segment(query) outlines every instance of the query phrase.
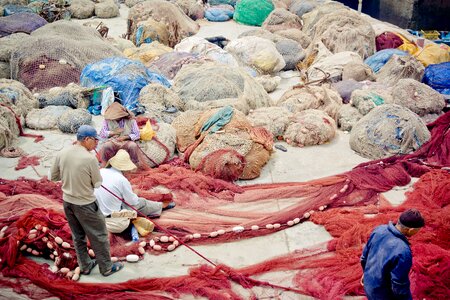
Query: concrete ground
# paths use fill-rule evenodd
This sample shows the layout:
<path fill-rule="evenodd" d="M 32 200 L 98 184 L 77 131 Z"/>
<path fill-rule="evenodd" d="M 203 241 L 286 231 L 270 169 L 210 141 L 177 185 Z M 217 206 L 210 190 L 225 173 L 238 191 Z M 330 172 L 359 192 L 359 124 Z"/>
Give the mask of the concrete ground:
<path fill-rule="evenodd" d="M 331 142 L 324 145 L 298 148 L 282 143 L 287 149 L 287 153 L 276 150 L 262 172 L 261 176 L 254 180 L 237 182 L 243 185 L 250 184 L 295 181 L 301 182 L 341 173 L 349 170 L 358 164 L 367 161 L 349 148 L 349 133 L 338 131 L 337 135 Z M 331 239 L 330 234 L 322 227 L 308 221 L 270 235 L 228 243 L 193 247 L 198 251 L 213 261 L 236 267 L 248 266 L 278 256 L 287 254 L 295 250 L 318 245 Z M 120 282 L 143 277 L 164 277 L 185 275 L 190 267 L 206 262 L 185 247 L 179 247 L 176 251 L 156 256 L 147 253 L 142 261 L 133 264 L 127 263 L 121 272 L 106 278 L 100 275 L 98 268 L 94 269 L 90 276 L 82 276 L 80 282 Z M 27 129 L 26 132 L 44 134 L 46 140 L 35 144 L 31 138 L 19 138 L 17 145 L 30 154 L 42 157 L 39 165 L 34 169 L 30 167 L 18 171 L 14 170 L 18 159 L 0 157 L 0 178 L 15 179 L 22 176 L 35 179 L 46 175 L 56 152 L 71 144 L 76 137 L 56 131 L 34 131 Z M 232 21 L 221 23 L 210 23 L 201 19 L 201 28 L 198 35 L 204 37 L 222 35 L 233 40 L 241 33 L 254 27 L 240 25 Z M 122 5 L 120 18 L 102 20 L 109 28 L 109 36 L 116 37 L 126 32 L 126 19 L 128 15 L 128 8 Z M 270 289 L 254 288 L 253 290 L 260 299 L 311 299 L 313 298 Z M 290 71 L 281 73 L 282 81 L 277 90 L 270 94 L 273 99 L 277 99 L 288 89 L 299 81 L 298 73 Z M 291 287 L 292 272 L 275 272 L 259 277 L 272 283 Z M 395 205 L 403 202 L 405 192 L 411 185 L 390 191 L 384 195 Z M 10 289 L 0 290 L 0 299 L 28 299 L 20 295 L 14 294 Z M 234 286 L 236 290 L 245 297 L 250 293 L 239 286 Z M 99 129 L 103 117 L 94 117 L 94 126 Z M 280 210 L 280 204 L 272 206 L 268 213 Z M 82 24 L 88 20 L 74 20 Z M 185 300 L 193 297 L 184 297 Z"/>

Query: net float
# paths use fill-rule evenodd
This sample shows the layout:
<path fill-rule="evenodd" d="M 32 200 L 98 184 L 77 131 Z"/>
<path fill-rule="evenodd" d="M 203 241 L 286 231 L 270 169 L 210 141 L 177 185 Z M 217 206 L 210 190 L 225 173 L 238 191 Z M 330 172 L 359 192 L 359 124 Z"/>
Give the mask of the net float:
<path fill-rule="evenodd" d="M 218 236 L 218 234 L 215 230 L 214 232 L 212 232 L 208 235 L 213 238 Z"/>
<path fill-rule="evenodd" d="M 71 278 L 73 277 L 74 273 L 71 271 L 70 271 L 66 273 L 66 277 Z"/>
<path fill-rule="evenodd" d="M 46 66 L 42 64 L 40 64 L 39 66 L 39 70 L 40 69 L 42 70 L 46 68 Z"/>
<path fill-rule="evenodd" d="M 300 218 L 296 218 L 293 220 L 294 224 L 298 224 L 300 222 Z"/>
<path fill-rule="evenodd" d="M 145 249 L 143 247 L 139 247 L 138 250 L 138 251 L 141 255 L 145 254 Z"/>
<path fill-rule="evenodd" d="M 48 238 L 47 237 L 43 237 L 42 240 L 43 242 L 47 242 L 48 240 Z"/>
<path fill-rule="evenodd" d="M 78 281 L 80 277 L 80 274 L 74 274 L 71 279 L 74 281 Z"/>
<path fill-rule="evenodd" d="M 149 243 L 150 247 L 151 247 L 155 246 L 155 242 L 152 238 L 152 241 L 151 239 Z"/>
<path fill-rule="evenodd" d="M 28 239 L 35 239 L 36 238 L 36 234 L 32 233 L 28 235 Z"/>
<path fill-rule="evenodd" d="M 161 236 L 160 239 L 161 242 L 165 243 L 169 241 L 169 237 L 165 236 Z"/>
<path fill-rule="evenodd" d="M 26 250 L 29 254 L 30 252 L 31 254 L 32 250 L 31 248 L 27 248 Z"/>
<path fill-rule="evenodd" d="M 25 245 L 23 245 L 20 247 L 20 251 L 23 251 L 27 249 L 27 245 L 23 244 Z"/>
<path fill-rule="evenodd" d="M 186 240 L 189 240 L 193 238 L 193 235 L 187 235 L 185 236 Z"/>
<path fill-rule="evenodd" d="M 303 215 L 304 217 L 304 218 L 308 219 L 310 217 L 310 213 L 308 212 L 307 212 Z"/>
<path fill-rule="evenodd" d="M 117 262 L 119 259 L 116 257 L 111 257 L 111 261 L 113 262 Z"/>
<path fill-rule="evenodd" d="M 81 271 L 79 266 L 75 268 L 74 273 L 75 274 L 80 274 L 80 270 Z"/>
<path fill-rule="evenodd" d="M 154 247 L 153 245 L 153 249 L 157 251 L 161 251 L 162 249 L 163 248 L 159 245 L 155 245 Z"/>
<path fill-rule="evenodd" d="M 238 233 L 244 231 L 245 229 L 244 227 L 240 226 L 236 226 L 232 228 L 233 232 L 234 232 Z"/>
<path fill-rule="evenodd" d="M 53 253 L 54 256 L 58 256 L 58 252 L 55 250 Z"/>
<path fill-rule="evenodd" d="M 174 241 L 173 244 L 173 245 L 178 246 L 179 244 L 179 242 L 178 241 Z"/>
<path fill-rule="evenodd" d="M 2 229 L 0 231 L 1 232 L 5 232 L 7 230 L 8 226 L 6 226 L 2 227 Z"/>
<path fill-rule="evenodd" d="M 50 271 L 54 273 L 58 272 L 59 269 L 58 268 L 56 265 L 54 265 L 50 267 Z"/>
<path fill-rule="evenodd" d="M 63 242 L 61 245 L 62 247 L 67 249 L 70 248 L 70 244 L 67 242 Z"/>
<path fill-rule="evenodd" d="M 64 267 L 60 269 L 60 272 L 64 274 L 66 274 L 71 270 L 69 268 L 65 267 Z"/>
<path fill-rule="evenodd" d="M 139 256 L 134 254 L 130 254 L 126 256 L 126 261 L 131 263 L 133 262 L 135 262 L 139 261 Z"/>
<path fill-rule="evenodd" d="M 337 198 L 337 194 L 333 194 L 330 198 L 330 200 L 333 200 Z"/>
<path fill-rule="evenodd" d="M 55 256 L 52 254 L 50 254 L 49 257 L 53 260 Z"/>
<path fill-rule="evenodd" d="M 339 191 L 342 193 L 343 193 L 348 189 L 348 185 L 344 185 L 344 187 Z"/>
<path fill-rule="evenodd" d="M 41 230 L 42 229 L 42 225 L 40 224 L 36 224 L 35 227 L 36 230 Z"/>
<path fill-rule="evenodd" d="M 58 244 L 62 244 L 63 242 L 62 238 L 61 238 L 57 236 L 56 238 L 55 236 L 55 242 Z"/>
<path fill-rule="evenodd" d="M 32 250 L 32 252 L 31 253 L 36 256 L 40 255 L 38 254 L 40 253 L 36 250 Z"/>
<path fill-rule="evenodd" d="M 257 225 L 252 225 L 251 228 L 253 230 L 258 230 L 259 228 L 259 226 Z"/>
<path fill-rule="evenodd" d="M 193 236 L 193 238 L 197 238 L 196 239 L 201 237 L 201 234 L 199 233 L 194 233 Z"/>
<path fill-rule="evenodd" d="M 88 252 L 89 256 L 94 257 L 95 257 L 95 254 L 93 249 L 89 249 Z"/>
<path fill-rule="evenodd" d="M 222 230 L 218 230 L 217 232 L 220 236 L 221 235 L 225 234 L 225 230 L 221 229 Z"/>
<path fill-rule="evenodd" d="M 35 233 L 33 234 L 37 233 L 37 230 L 36 229 L 32 229 L 28 232 L 31 234 L 32 234 Z"/>
<path fill-rule="evenodd" d="M 266 229 L 273 229 L 274 227 L 274 225 L 272 224 L 268 224 L 264 227 L 266 227 Z"/>
<path fill-rule="evenodd" d="M 319 209 L 321 211 L 322 211 L 326 208 L 324 206 L 320 206 Z"/>
<path fill-rule="evenodd" d="M 44 233 L 48 231 L 48 227 L 44 227 L 46 226 L 42 227 L 42 232 L 44 232 Z"/>
<path fill-rule="evenodd" d="M 273 224 L 273 226 L 276 230 L 277 229 L 281 227 L 281 224 L 278 223 L 274 223 L 276 224 Z"/>
<path fill-rule="evenodd" d="M 140 248 L 141 247 L 145 247 L 146 245 L 146 243 L 147 242 L 143 241 L 139 243 Z"/>
<path fill-rule="evenodd" d="M 313 210 L 311 210 L 309 211 L 310 215 L 314 214 L 316 212 Z"/>
<path fill-rule="evenodd" d="M 53 244 L 51 242 L 47 242 L 47 246 L 49 249 L 53 249 Z"/>
<path fill-rule="evenodd" d="M 291 220 L 287 222 L 288 227 L 289 226 L 293 226 L 294 225 L 294 221 Z"/>
<path fill-rule="evenodd" d="M 172 235 L 171 237 L 170 235 L 169 240 L 171 242 L 175 241 L 175 239 Z"/>
<path fill-rule="evenodd" d="M 173 243 L 171 246 L 170 244 L 167 248 L 168 251 L 173 251 L 176 247 Z"/>

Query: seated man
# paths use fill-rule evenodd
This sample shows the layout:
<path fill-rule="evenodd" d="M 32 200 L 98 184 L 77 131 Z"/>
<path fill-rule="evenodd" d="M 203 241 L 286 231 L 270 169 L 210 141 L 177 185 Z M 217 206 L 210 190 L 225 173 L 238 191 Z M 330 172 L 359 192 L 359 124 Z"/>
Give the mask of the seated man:
<path fill-rule="evenodd" d="M 100 138 L 107 141 L 103 144 L 100 151 L 102 163 L 103 167 L 108 160 L 116 154 L 119 149 L 125 149 L 130 155 L 132 161 L 136 164 L 139 162 L 139 148 L 135 141 L 140 140 L 140 134 L 138 126 L 133 114 L 118 102 L 114 102 L 109 106 L 105 112 L 102 128 L 99 134 Z"/>
<path fill-rule="evenodd" d="M 102 186 L 94 190 L 100 209 L 105 217 L 106 224 L 109 232 L 119 233 L 127 229 L 131 219 L 136 218 L 137 212 L 122 202 L 118 197 L 120 198 L 146 216 L 159 217 L 163 210 L 175 207 L 175 203 L 169 200 L 161 202 L 150 201 L 144 198 L 138 197 L 133 191 L 130 183 L 123 173 L 137 169 L 136 165 L 131 161 L 130 156 L 125 150 L 121 149 L 107 163 L 106 168 L 99 169 L 103 180 Z"/>

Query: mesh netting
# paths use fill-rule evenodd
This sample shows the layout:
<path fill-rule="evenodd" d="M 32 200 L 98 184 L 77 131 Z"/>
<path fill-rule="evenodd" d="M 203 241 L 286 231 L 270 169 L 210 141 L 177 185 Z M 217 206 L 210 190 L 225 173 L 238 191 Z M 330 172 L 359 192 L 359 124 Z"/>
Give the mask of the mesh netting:
<path fill-rule="evenodd" d="M 3 105 L 5 105 L 3 101 L 8 101 L 5 99 L 1 99 L 4 97 L 0 94 L 0 102 L 2 105 L 0 105 L 0 150 L 6 147 L 10 147 L 13 143 L 14 139 L 19 136 L 19 128 L 17 124 L 13 105 L 7 107 Z"/>
<path fill-rule="evenodd" d="M 0 38 L 7 36 L 13 33 L 19 32 L 30 33 L 38 28 L 48 23 L 45 19 L 34 13 L 16 13 L 16 14 L 0 18 Z"/>
<path fill-rule="evenodd" d="M 116 4 L 114 0 L 105 0 L 95 4 L 95 15 L 99 18 L 111 18 L 116 17 L 120 15 L 119 8 L 120 4 Z"/>
<path fill-rule="evenodd" d="M 432 139 L 413 154 L 365 163 L 344 174 L 306 182 L 256 185 L 241 187 L 194 172 L 182 167 L 167 165 L 133 174 L 130 179 L 133 185 L 145 192 L 159 185 L 170 188 L 177 202 L 177 208 L 165 213 L 164 218 L 155 222 L 183 242 L 191 245 L 215 243 L 266 235 L 309 220 L 324 226 L 334 238 L 325 245 L 291 252 L 282 256 L 238 269 L 233 269 L 225 265 L 197 266 L 190 269 L 187 275 L 167 278 L 145 278 L 119 283 L 79 283 L 65 279 L 66 275 L 58 270 L 65 266 L 73 268 L 74 254 L 55 241 L 55 235 L 71 244 L 70 232 L 61 211 L 61 191 L 59 185 L 45 180 L 36 181 L 21 179 L 14 181 L 2 180 L 0 187 L 0 223 L 2 227 L 0 243 L 1 269 L 3 276 L 0 280 L 1 287 L 13 287 L 15 292 L 39 299 L 55 296 L 65 298 L 69 295 L 81 299 L 93 298 L 112 299 L 123 297 L 134 299 L 145 297 L 164 299 L 168 297 L 201 296 L 213 299 L 247 299 L 233 288 L 232 283 L 240 285 L 256 297 L 251 288 L 257 286 L 264 288 L 288 290 L 322 299 L 339 299 L 345 296 L 364 295 L 359 280 L 362 274 L 359 259 L 363 246 L 373 228 L 388 221 L 396 221 L 400 212 L 411 207 L 419 208 L 428 225 L 410 240 L 414 258 L 411 276 L 413 298 L 445 299 L 449 293 L 448 272 L 450 265 L 448 229 L 450 196 L 450 175 L 447 170 L 438 170 L 444 166 L 450 166 L 448 137 L 450 114 L 448 113 L 429 126 L 432 133 Z M 413 190 L 407 193 L 407 200 L 398 208 L 387 204 L 381 193 L 409 183 L 411 176 L 421 176 Z M 161 234 L 155 233 L 142 247 L 146 252 L 163 253 L 175 242 L 164 242 Z M 129 253 L 139 253 L 139 243 L 124 247 L 124 241 L 116 236 L 111 242 L 111 254 L 119 256 Z M 294 280 L 285 279 L 282 287 L 256 278 L 262 275 L 269 279 L 270 272 L 291 271 Z M 47 264 L 40 264 L 24 255 L 30 249 L 31 254 L 52 259 L 60 258 L 54 273 L 50 271 Z M 268 214 L 259 209 L 244 212 L 243 207 L 275 205 L 274 203 L 288 204 L 283 210 Z M 44 237 L 56 248 L 56 256 L 48 250 Z M 368 219 L 367 213 L 376 214 Z"/>
<path fill-rule="evenodd" d="M 347 63 L 349 64 L 344 65 L 342 75 L 342 80 L 348 80 L 352 79 L 358 81 L 358 82 L 366 80 L 375 80 L 375 77 L 373 72 L 371 68 L 367 65 L 361 62 L 362 63 L 353 62 Z"/>
<path fill-rule="evenodd" d="M 57 121 L 57 125 L 60 130 L 65 133 L 76 133 L 78 129 L 81 125 L 90 125 L 92 121 L 92 116 L 87 110 L 83 108 L 68 110 L 59 117 Z"/>
<path fill-rule="evenodd" d="M 233 68 L 223 65 L 209 63 L 207 64 L 192 64 L 186 65 L 179 71 L 174 79 L 173 89 L 180 97 L 184 102 L 193 101 L 201 102 L 232 98 L 237 98 L 243 100 L 251 109 L 268 106 L 271 101 L 267 93 L 262 86 L 257 83 L 244 71 L 240 69 Z M 215 84 L 211 86 L 211 78 L 214 78 Z"/>
<path fill-rule="evenodd" d="M 67 106 L 48 106 L 42 109 L 34 109 L 30 111 L 27 115 L 26 120 L 26 126 L 29 128 L 42 130 L 55 128 L 57 125 L 58 118 L 64 113 L 69 110 L 73 110 Z"/>
<path fill-rule="evenodd" d="M 357 108 L 360 114 L 365 115 L 374 108 L 381 105 L 388 103 L 392 103 L 392 98 L 391 94 L 389 90 L 374 89 L 368 88 L 370 89 L 365 89 L 357 90 L 353 91 L 351 95 L 351 105 Z"/>
<path fill-rule="evenodd" d="M 204 15 L 204 8 L 203 3 L 195 0 L 175 0 L 175 3 L 182 9 L 184 13 L 192 19 L 194 20 L 203 19 Z"/>
<path fill-rule="evenodd" d="M 392 89 L 393 104 L 394 103 L 408 108 L 420 116 L 432 113 L 440 113 L 446 105 L 444 96 L 428 86 L 413 79 L 400 79 Z"/>
<path fill-rule="evenodd" d="M 280 30 L 275 32 L 276 34 L 286 38 L 294 40 L 298 42 L 303 49 L 307 49 L 311 42 L 311 38 L 306 34 L 300 30 L 298 29 L 292 28 L 294 29 L 290 29 Z"/>
<path fill-rule="evenodd" d="M 38 101 L 24 85 L 18 81 L 6 79 L 0 79 L 0 94 L 6 97 L 16 108 L 19 115 L 26 116 L 29 111 L 34 108 L 38 108 Z"/>
<path fill-rule="evenodd" d="M 351 131 L 353 125 L 357 123 L 363 116 L 358 110 L 358 109 L 353 106 L 349 104 L 340 107 L 340 108 L 337 115 L 337 122 L 340 129 L 344 131 Z"/>
<path fill-rule="evenodd" d="M 128 58 L 141 61 L 144 65 L 148 67 L 155 58 L 156 60 L 159 56 L 173 51 L 173 49 L 164 45 L 157 41 L 155 41 L 149 44 L 145 43 L 138 47 L 130 48 L 124 50 L 124 55 Z"/>
<path fill-rule="evenodd" d="M 144 43 L 151 43 L 156 41 L 164 45 L 169 45 L 169 33 L 167 27 L 164 23 L 155 21 L 151 17 L 145 20 L 140 22 L 136 25 L 136 30 L 131 34 L 130 38 L 133 43 L 138 46 L 142 45 Z"/>
<path fill-rule="evenodd" d="M 286 10 L 287 9 L 278 8 L 273 10 L 266 19 L 263 23 L 261 27 L 271 32 L 275 32 L 280 30 L 291 29 L 297 29 L 302 30 L 302 22 L 300 17 Z"/>
<path fill-rule="evenodd" d="M 290 117 L 292 113 L 285 108 L 281 107 L 267 107 L 265 108 L 261 108 L 251 111 L 247 117 L 253 126 L 263 127 L 270 132 L 275 137 L 283 136 L 284 132 L 288 125 Z"/>
<path fill-rule="evenodd" d="M 80 19 L 86 19 L 92 17 L 94 14 L 95 6 L 94 2 L 93 2 L 89 0 L 72 0 L 69 8 L 71 13 L 71 17 L 73 18 Z"/>
<path fill-rule="evenodd" d="M 342 99 L 338 93 L 322 85 L 323 86 L 306 86 L 303 88 L 296 88 L 285 92 L 281 98 L 277 102 L 277 106 L 285 107 L 291 112 L 297 112 L 309 109 L 317 109 L 322 110 L 334 119 L 336 119 L 336 115 L 339 108 L 342 104 Z"/>
<path fill-rule="evenodd" d="M 153 167 L 157 166 L 168 161 L 174 155 L 176 143 L 176 130 L 169 124 L 163 123 L 159 123 L 155 126 L 154 126 L 156 134 L 154 138 L 150 141 L 141 141 L 139 144 L 140 147 L 145 154 L 141 161 L 146 161 L 148 166 Z"/>
<path fill-rule="evenodd" d="M 89 63 L 111 56 L 123 56 L 118 50 L 103 39 L 95 29 L 79 25 L 73 22 L 61 20 L 44 26 L 33 32 L 25 45 L 20 46 L 14 50 L 11 56 L 11 72 L 12 78 L 21 82 L 33 92 L 45 90 L 57 86 L 65 86 L 70 83 L 78 83 L 80 79 L 81 70 Z"/>
<path fill-rule="evenodd" d="M 322 57 L 320 52 L 318 52 L 316 57 L 311 65 L 307 70 L 306 74 L 309 81 L 315 81 L 322 80 L 326 78 L 332 82 L 337 82 L 342 80 L 342 75 L 345 65 L 352 63 L 362 64 L 363 63 L 359 55 L 354 52 L 346 51 L 330 55 L 324 54 Z"/>
<path fill-rule="evenodd" d="M 417 60 L 413 57 L 408 55 L 403 56 L 399 56 L 394 54 L 384 66 L 380 70 L 376 75 L 377 82 L 381 82 L 389 86 L 395 86 L 399 80 L 403 78 L 411 78 L 416 80 L 420 82 L 424 74 L 425 67 Z"/>
<path fill-rule="evenodd" d="M 41 93 L 37 96 L 39 103 L 40 107 L 53 106 L 69 106 L 73 108 L 87 108 L 90 103 L 90 97 L 93 91 L 89 88 L 82 87 L 76 84 L 70 84 L 65 87 L 57 87 L 53 88 L 48 91 Z"/>
<path fill-rule="evenodd" d="M 175 51 L 173 52 L 165 53 L 160 56 L 151 63 L 149 67 L 153 69 L 154 68 L 167 78 L 169 79 L 173 79 L 177 73 L 182 67 L 183 65 L 196 62 L 202 59 L 197 56 L 197 55 L 185 52 L 179 52 Z"/>
<path fill-rule="evenodd" d="M 309 35 L 314 37 L 314 28 L 316 25 L 323 17 L 336 12 L 348 11 L 349 9 L 341 3 L 333 1 L 331 1 L 318 6 L 317 6 L 311 10 L 307 13 L 301 16 L 303 21 L 303 31 Z M 296 0 L 299 2 L 304 2 L 301 0 Z"/>
<path fill-rule="evenodd" d="M 284 134 L 284 138 L 287 143 L 300 147 L 312 145 L 319 145 L 327 142 L 334 138 L 336 134 L 336 123 L 332 118 L 323 111 L 314 109 L 309 109 L 294 113 L 290 120 L 290 124 L 288 125 Z"/>
<path fill-rule="evenodd" d="M 134 33 L 137 29 L 137 24 L 141 21 L 151 18 L 156 21 L 162 23 L 167 26 L 169 37 L 169 42 L 168 46 L 172 47 L 179 43 L 183 38 L 196 34 L 199 28 L 199 26 L 182 11 L 180 7 L 170 2 L 162 0 L 154 0 L 152 1 L 147 1 L 139 3 L 133 6 L 129 11 L 128 19 L 132 21 L 131 32 Z"/>
<path fill-rule="evenodd" d="M 192 145 L 196 140 L 196 132 L 191 129 L 195 126 L 203 112 L 201 111 L 196 111 L 190 110 L 180 114 L 179 116 L 175 118 L 171 124 L 176 130 L 177 148 L 180 152 L 185 152 L 188 146 Z"/>
<path fill-rule="evenodd" d="M 350 137 L 350 145 L 352 149 L 364 157 L 375 159 L 381 158 L 397 154 L 402 154 L 409 153 L 420 148 L 430 138 L 430 134 L 424 123 L 418 116 L 408 109 L 394 104 L 384 104 L 373 109 L 353 126 Z"/>
<path fill-rule="evenodd" d="M 255 77 L 255 80 L 264 87 L 265 91 L 269 93 L 274 91 L 277 88 L 281 81 L 281 77 L 275 76 L 266 75 L 263 75 Z"/>

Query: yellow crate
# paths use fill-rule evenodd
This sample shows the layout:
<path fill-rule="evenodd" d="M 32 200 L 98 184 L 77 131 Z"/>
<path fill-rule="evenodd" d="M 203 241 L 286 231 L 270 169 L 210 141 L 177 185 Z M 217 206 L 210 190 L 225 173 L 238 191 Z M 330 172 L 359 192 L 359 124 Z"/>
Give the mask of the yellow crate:
<path fill-rule="evenodd" d="M 428 31 L 421 30 L 423 37 L 429 40 L 435 40 L 439 39 L 440 35 L 441 34 L 437 31 L 436 30 Z"/>

